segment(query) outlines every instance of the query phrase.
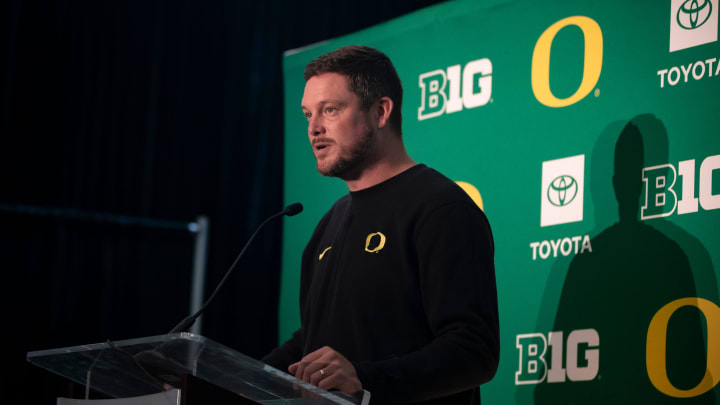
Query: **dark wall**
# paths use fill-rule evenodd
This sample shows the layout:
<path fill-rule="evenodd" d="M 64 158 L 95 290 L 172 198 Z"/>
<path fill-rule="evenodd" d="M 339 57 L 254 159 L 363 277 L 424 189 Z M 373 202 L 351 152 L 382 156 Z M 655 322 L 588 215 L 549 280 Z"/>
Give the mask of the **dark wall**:
<path fill-rule="evenodd" d="M 11 371 L 3 381 L 3 398 L 9 390 L 14 403 L 51 403 L 66 387 L 66 383 L 25 362 L 26 351 L 165 333 L 187 313 L 193 239 L 189 232 L 154 229 L 67 217 L 66 212 L 93 212 L 184 221 L 206 214 L 212 221 L 206 286 L 213 289 L 255 227 L 267 216 L 282 209 L 283 123 L 281 60 L 283 51 L 361 29 L 428 5 L 437 1 L 376 1 L 357 3 L 300 2 L 180 1 L 11 1 L 3 3 L 5 19 L 0 27 L 0 103 L 0 259 L 3 318 L 3 367 Z M 280 223 L 266 229 L 204 319 L 203 334 L 257 358 L 276 345 L 280 255 Z M 34 215 L 18 212 L 18 205 L 62 209 L 62 215 Z"/>

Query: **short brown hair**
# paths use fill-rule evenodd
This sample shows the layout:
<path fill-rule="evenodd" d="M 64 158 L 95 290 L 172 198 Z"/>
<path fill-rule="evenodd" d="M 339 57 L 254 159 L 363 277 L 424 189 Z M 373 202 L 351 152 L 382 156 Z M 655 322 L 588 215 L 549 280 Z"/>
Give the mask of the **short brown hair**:
<path fill-rule="evenodd" d="M 386 96 L 393 100 L 394 107 L 389 120 L 390 125 L 396 130 L 397 134 L 401 136 L 401 114 L 403 89 L 400 79 L 390 59 L 383 53 L 373 48 L 365 46 L 346 46 L 323 55 L 310 62 L 306 67 L 304 77 L 306 81 L 312 77 L 327 73 L 338 73 L 347 77 L 351 91 L 359 97 L 362 107 L 368 111 L 372 104 L 381 98 Z"/>

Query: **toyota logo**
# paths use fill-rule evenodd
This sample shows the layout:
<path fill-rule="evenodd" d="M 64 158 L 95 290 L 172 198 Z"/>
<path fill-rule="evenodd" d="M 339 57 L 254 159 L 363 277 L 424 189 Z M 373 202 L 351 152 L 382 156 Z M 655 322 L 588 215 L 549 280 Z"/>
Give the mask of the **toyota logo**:
<path fill-rule="evenodd" d="M 550 203 L 559 207 L 565 206 L 571 203 L 576 197 L 578 190 L 578 183 L 574 178 L 568 175 L 561 175 L 552 180 L 547 190 L 547 197 Z"/>
<path fill-rule="evenodd" d="M 712 5 L 711 0 L 686 0 L 677 11 L 676 19 L 679 26 L 687 30 L 695 29 L 703 25 L 710 17 L 712 13 Z"/>

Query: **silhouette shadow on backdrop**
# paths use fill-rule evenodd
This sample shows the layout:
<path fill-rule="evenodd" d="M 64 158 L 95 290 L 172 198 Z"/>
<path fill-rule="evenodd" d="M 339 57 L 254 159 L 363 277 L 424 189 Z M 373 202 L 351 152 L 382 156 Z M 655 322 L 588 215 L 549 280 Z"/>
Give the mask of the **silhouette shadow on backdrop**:
<path fill-rule="evenodd" d="M 593 150 L 589 180 L 595 212 L 595 224 L 591 241 L 592 252 L 557 261 L 552 270 L 545 291 L 537 327 L 540 332 L 562 331 L 564 341 L 573 330 L 594 329 L 599 337 L 598 373 L 565 373 L 565 382 L 544 382 L 534 386 L 534 400 L 536 404 L 678 403 L 715 404 L 715 389 L 688 399 L 669 397 L 653 386 L 648 376 L 646 361 L 646 340 L 651 319 L 666 304 L 684 297 L 702 297 L 717 303 L 717 284 L 709 254 L 700 241 L 681 228 L 663 219 L 639 221 L 640 199 L 643 187 L 641 174 L 644 167 L 668 162 L 668 138 L 663 123 L 648 113 L 634 118 L 623 127 L 619 122 L 611 123 L 599 138 Z M 699 385 L 706 372 L 706 338 L 704 318 L 696 307 L 687 306 L 679 309 L 670 318 L 667 329 L 666 367 L 668 379 L 676 389 L 687 390 Z M 589 365 L 587 353 L 592 363 L 592 345 L 580 343 L 577 349 L 577 368 L 582 369 Z M 617 215 L 611 212 L 613 190 L 617 204 Z M 545 358 L 549 363 L 553 357 L 552 347 L 548 346 Z M 571 381 L 573 374 L 591 379 L 587 381 Z M 619 130 L 619 135 L 614 145 L 614 157 L 610 153 L 610 146 Z M 563 340 L 564 358 L 569 351 Z M 518 403 L 528 399 L 517 395 Z M 562 367 L 567 370 L 568 366 L 563 358 Z M 556 312 L 553 304 L 559 295 Z"/>

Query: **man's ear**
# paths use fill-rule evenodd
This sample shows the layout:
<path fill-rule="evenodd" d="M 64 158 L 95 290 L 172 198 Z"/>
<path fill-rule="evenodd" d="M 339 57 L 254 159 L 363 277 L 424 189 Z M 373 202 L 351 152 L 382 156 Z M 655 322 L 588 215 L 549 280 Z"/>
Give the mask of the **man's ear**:
<path fill-rule="evenodd" d="M 377 115 L 377 122 L 378 128 L 382 128 L 388 125 L 389 119 L 393 110 L 394 106 L 394 102 L 388 97 L 383 97 L 378 100 L 376 109 Z"/>

